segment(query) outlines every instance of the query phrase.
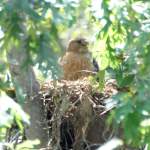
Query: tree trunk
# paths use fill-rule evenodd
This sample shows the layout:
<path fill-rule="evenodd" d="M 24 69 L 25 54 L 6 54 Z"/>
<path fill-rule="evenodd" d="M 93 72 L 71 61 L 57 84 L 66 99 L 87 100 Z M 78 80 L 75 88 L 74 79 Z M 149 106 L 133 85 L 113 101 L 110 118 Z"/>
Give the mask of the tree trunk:
<path fill-rule="evenodd" d="M 30 115 L 30 123 L 31 123 L 28 129 L 26 129 L 26 133 L 27 139 L 31 140 L 38 139 L 40 140 L 40 145 L 37 147 L 36 148 L 46 147 L 48 139 L 48 136 L 46 130 L 44 130 L 44 111 L 42 107 L 42 101 L 36 97 L 39 91 L 40 86 L 36 79 L 33 69 L 30 64 L 24 67 L 23 66 L 27 57 L 25 49 L 21 47 L 19 48 L 14 47 L 8 52 L 7 56 L 9 64 L 10 70 L 10 71 L 15 88 L 17 91 L 17 93 L 21 93 L 21 89 L 22 90 L 22 94 L 25 94 L 26 96 L 24 104 L 23 102 L 23 107 L 24 111 Z"/>

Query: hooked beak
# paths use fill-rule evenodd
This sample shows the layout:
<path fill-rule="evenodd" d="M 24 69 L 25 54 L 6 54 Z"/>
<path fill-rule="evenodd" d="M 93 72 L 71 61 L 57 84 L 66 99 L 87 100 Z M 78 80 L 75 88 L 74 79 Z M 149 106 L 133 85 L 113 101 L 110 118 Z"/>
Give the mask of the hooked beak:
<path fill-rule="evenodd" d="M 86 40 L 82 40 L 81 43 L 83 46 L 86 46 L 90 43 Z"/>
<path fill-rule="evenodd" d="M 85 39 L 78 39 L 77 42 L 83 46 L 86 46 L 90 43 Z"/>

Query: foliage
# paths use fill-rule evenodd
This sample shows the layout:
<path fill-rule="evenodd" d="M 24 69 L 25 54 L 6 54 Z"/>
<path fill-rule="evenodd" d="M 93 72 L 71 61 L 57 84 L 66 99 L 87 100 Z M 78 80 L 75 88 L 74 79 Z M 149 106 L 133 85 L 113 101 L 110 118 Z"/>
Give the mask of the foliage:
<path fill-rule="evenodd" d="M 8 139 L 7 134 L 11 129 L 13 125 L 16 125 L 16 128 L 18 128 L 17 134 L 19 135 L 23 135 L 24 130 L 24 126 L 30 125 L 29 124 L 29 118 L 27 114 L 23 111 L 19 104 L 18 104 L 12 99 L 3 93 L 1 93 L 0 100 L 0 121 L 1 119 L 0 126 L 0 145 L 4 145 L 9 147 L 13 147 L 13 138 L 12 140 L 10 136 Z"/>
<path fill-rule="evenodd" d="M 24 65 L 30 64 L 35 65 L 42 71 L 44 75 L 48 75 L 48 70 L 52 70 L 54 78 L 58 74 L 57 57 L 55 53 L 60 51 L 63 47 L 60 41 L 60 32 L 71 26 L 75 21 L 75 10 L 78 5 L 75 1 L 61 1 L 47 1 L 49 0 L 42 1 L 34 0 L 36 1 L 29 0 L 31 1 L 25 0 L 18 0 L 8 1 L 2 0 L 0 4 L 0 25 L 2 34 L 1 35 L 1 53 L 8 51 L 14 46 L 18 47 L 23 44 L 26 50 L 27 58 Z"/>
<path fill-rule="evenodd" d="M 25 150 L 34 149 L 35 147 L 34 146 L 39 144 L 41 142 L 38 140 L 28 140 L 24 142 L 20 144 L 19 143 L 16 147 L 16 150 L 20 150 L 24 149 Z"/>
<path fill-rule="evenodd" d="M 98 38 L 103 39 L 106 47 L 102 59 L 105 59 L 105 64 L 101 66 L 106 69 L 115 78 L 120 89 L 122 89 L 118 94 L 113 97 L 118 104 L 115 110 L 111 114 L 110 120 L 113 121 L 113 120 L 123 128 L 124 132 L 125 143 L 134 147 L 138 148 L 146 144 L 150 145 L 150 126 L 149 122 L 150 114 L 149 102 L 150 96 L 149 90 L 150 84 L 149 75 L 150 77 L 150 69 L 149 65 L 150 61 L 150 43 L 149 39 L 150 25 L 149 18 L 150 20 L 150 2 L 142 0 L 125 0 L 115 1 L 103 0 L 101 3 L 101 7 L 103 11 L 102 15 L 96 18 L 102 26 L 98 35 Z"/>
<path fill-rule="evenodd" d="M 25 0 L 1 0 L 0 3 L 0 58 L 1 56 L 0 65 L 0 90 L 4 90 L 4 91 L 8 88 L 13 86 L 11 76 L 10 78 L 9 64 L 7 58 L 7 54 L 12 50 L 10 49 L 16 48 L 21 55 L 20 50 L 23 54 L 22 48 L 23 46 L 27 56 L 22 65 L 23 70 L 26 66 L 30 65 L 34 66 L 38 70 L 40 70 L 43 78 L 49 77 L 52 78 L 56 78 L 60 76 L 60 72 L 59 68 L 57 64 L 58 56 L 64 48 L 64 44 L 62 38 L 64 32 L 66 35 L 66 30 L 72 26 L 76 22 L 77 18 L 80 14 L 77 10 L 85 7 L 84 4 L 86 4 L 86 7 L 89 1 L 85 0 L 81 2 L 80 1 L 72 0 L 65 1 L 61 0 Z M 20 128 L 21 132 L 23 127 L 22 121 L 23 119 L 19 114 L 21 110 L 20 109 L 18 114 L 18 109 L 14 111 L 15 105 L 19 106 L 13 101 L 14 105 L 10 108 L 9 102 L 6 97 L 2 99 L 6 99 L 5 104 L 6 108 L 9 108 L 9 113 L 7 109 L 0 114 L 1 121 L 0 128 L 0 135 L 2 132 L 3 136 L 0 137 L 2 141 L 5 141 L 6 131 L 11 128 L 14 120 Z M 20 147 L 25 145 L 21 145 L 16 148 L 21 149 Z M 30 144 L 32 149 L 32 144 L 27 143 L 28 146 Z M 5 123 L 2 119 L 4 119 Z M 21 89 L 20 87 L 17 88 Z"/>
<path fill-rule="evenodd" d="M 117 107 L 111 114 L 110 119 L 109 117 L 110 122 L 115 121 L 115 125 L 116 125 L 124 129 L 124 134 L 125 144 L 138 148 L 146 144 L 150 147 L 150 109 L 149 104 L 150 94 L 149 90 L 150 84 L 150 69 L 149 65 L 150 61 L 150 44 L 149 40 L 150 24 L 150 2 L 145 0 L 101 0 L 101 10 L 98 15 L 94 12 L 89 24 L 88 32 L 92 32 L 89 28 L 94 27 L 93 31 L 99 30 L 97 37 L 97 41 L 102 40 L 104 44 L 103 52 L 94 54 L 100 66 L 101 72 L 97 75 L 101 78 L 99 82 L 101 90 L 103 86 L 103 79 L 106 71 L 114 78 L 116 79 L 120 92 L 112 98 L 117 102 Z M 42 76 L 53 76 L 53 78 L 57 78 L 60 73 L 57 63 L 58 56 L 64 48 L 64 44 L 61 38 L 75 23 L 83 21 L 84 22 L 83 10 L 90 4 L 90 0 L 77 1 L 75 0 L 41 0 L 1 0 L 0 5 L 0 58 L 1 56 L 0 65 L 0 89 L 4 89 L 7 87 L 11 86 L 11 80 L 9 77 L 9 68 L 6 55 L 14 46 L 19 49 L 23 44 L 27 55 L 27 60 L 24 61 L 23 68 L 29 64 L 33 65 L 42 72 Z M 15 117 L 18 124 L 22 129 L 20 116 L 12 111 L 11 119 Z M 10 119 L 5 125 L 10 128 L 11 123 Z M 0 123 L 0 131 L 6 132 Z M 90 14 L 87 12 L 86 17 Z"/>

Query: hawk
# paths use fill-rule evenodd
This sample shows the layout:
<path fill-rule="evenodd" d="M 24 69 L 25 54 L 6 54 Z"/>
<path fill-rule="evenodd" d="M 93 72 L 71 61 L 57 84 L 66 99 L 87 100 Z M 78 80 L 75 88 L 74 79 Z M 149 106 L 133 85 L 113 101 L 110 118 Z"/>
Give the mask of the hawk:
<path fill-rule="evenodd" d="M 94 71 L 94 67 L 92 62 L 91 55 L 88 49 L 88 43 L 86 39 L 82 38 L 77 38 L 75 39 L 70 41 L 68 45 L 67 49 L 64 55 L 59 61 L 59 63 L 63 70 L 63 75 L 64 73 L 63 79 L 68 80 L 75 80 L 83 78 L 89 76 Z"/>

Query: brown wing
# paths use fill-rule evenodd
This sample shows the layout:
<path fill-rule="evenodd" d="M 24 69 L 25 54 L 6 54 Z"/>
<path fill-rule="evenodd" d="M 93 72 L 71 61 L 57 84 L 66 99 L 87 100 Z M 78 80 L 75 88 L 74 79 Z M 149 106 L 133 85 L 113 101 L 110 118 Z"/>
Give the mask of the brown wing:
<path fill-rule="evenodd" d="M 85 77 L 89 75 L 89 73 L 85 72 L 85 70 L 88 71 L 93 71 L 93 66 L 91 62 L 89 57 L 87 57 L 87 54 L 76 53 L 72 52 L 66 52 L 66 53 L 61 60 L 60 64 L 61 64 L 64 74 L 64 79 L 67 80 L 76 80 L 80 78 Z"/>

